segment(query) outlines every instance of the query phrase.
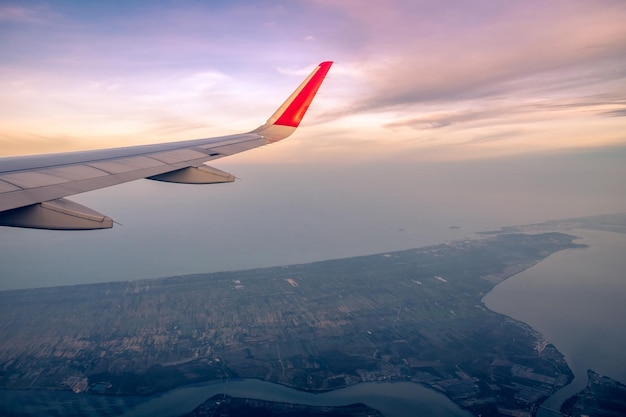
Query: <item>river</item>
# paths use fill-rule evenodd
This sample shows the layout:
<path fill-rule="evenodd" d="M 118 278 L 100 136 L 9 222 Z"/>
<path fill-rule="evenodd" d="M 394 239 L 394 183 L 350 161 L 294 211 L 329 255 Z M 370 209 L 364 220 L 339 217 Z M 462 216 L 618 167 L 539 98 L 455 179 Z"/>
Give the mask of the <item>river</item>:
<path fill-rule="evenodd" d="M 364 383 L 325 393 L 314 394 L 299 391 L 264 381 L 246 379 L 215 383 L 203 383 L 181 387 L 153 397 L 110 397 L 75 394 L 69 392 L 25 391 L 0 391 L 0 411 L 14 415 L 61 415 L 65 417 L 93 417 L 110 416 L 133 417 L 177 417 L 192 410 L 204 401 L 214 395 L 225 393 L 232 396 L 262 399 L 272 401 L 314 405 L 329 405 L 336 406 L 357 403 L 364 403 L 379 410 L 387 417 L 407 417 L 434 416 L 471 417 L 471 414 L 461 409 L 442 394 L 415 383 L 405 382 L 383 383 Z"/>
<path fill-rule="evenodd" d="M 364 403 L 382 412 L 386 417 L 408 417 L 442 415 L 454 417 L 467 417 L 472 415 L 462 410 L 441 394 L 417 384 L 407 382 L 389 383 L 365 383 L 338 390 L 320 394 L 306 393 L 270 383 L 256 380 L 238 380 L 223 384 L 204 384 L 170 392 L 123 415 L 123 417 L 138 417 L 146 415 L 168 417 L 179 416 L 181 410 L 194 408 L 193 404 L 198 404 L 214 395 L 225 392 L 232 396 L 252 398 L 261 398 L 265 400 L 313 405 L 330 405 L 335 406 L 356 403 Z"/>

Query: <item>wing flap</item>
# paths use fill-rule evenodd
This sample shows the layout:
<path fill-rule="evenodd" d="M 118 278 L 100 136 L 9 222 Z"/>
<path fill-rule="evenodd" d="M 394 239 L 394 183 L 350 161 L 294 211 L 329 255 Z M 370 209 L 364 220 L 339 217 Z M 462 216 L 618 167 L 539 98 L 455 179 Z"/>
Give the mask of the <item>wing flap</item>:
<path fill-rule="evenodd" d="M 111 174 L 118 174 L 135 171 L 141 169 L 153 168 L 164 165 L 163 162 L 144 156 L 137 156 L 133 157 L 112 160 L 91 162 L 86 165 Z"/>
<path fill-rule="evenodd" d="M 48 174 L 53 175 L 70 180 L 77 180 L 94 178 L 109 175 L 107 172 L 98 169 L 87 165 L 71 165 L 67 166 L 55 168 L 51 168 L 40 171 Z"/>
<path fill-rule="evenodd" d="M 164 163 L 169 164 L 177 163 L 186 161 L 199 159 L 206 158 L 208 154 L 192 149 L 180 149 L 178 150 L 168 151 L 164 152 L 154 153 L 148 155 L 150 158 L 155 159 Z"/>
<path fill-rule="evenodd" d="M 2 175 L 0 178 L 3 181 L 13 185 L 22 189 L 26 189 L 46 186 L 60 184 L 68 181 L 67 179 L 53 175 L 40 171 L 28 171 L 26 172 L 19 172 L 11 174 Z"/>

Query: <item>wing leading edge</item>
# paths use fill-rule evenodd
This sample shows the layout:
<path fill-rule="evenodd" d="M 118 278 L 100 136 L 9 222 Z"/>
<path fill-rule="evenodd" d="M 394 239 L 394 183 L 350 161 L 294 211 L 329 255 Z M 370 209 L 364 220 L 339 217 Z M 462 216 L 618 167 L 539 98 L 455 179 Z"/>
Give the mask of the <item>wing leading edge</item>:
<path fill-rule="evenodd" d="M 291 95 L 263 125 L 247 133 L 212 138 L 101 150 L 16 157 L 0 158 L 0 226 L 7 226 L 63 230 L 80 230 L 112 228 L 113 219 L 63 197 L 144 178 L 169 182 L 193 184 L 206 184 L 230 182 L 234 181 L 234 176 L 203 164 L 209 161 L 245 151 L 284 139 L 296 130 L 332 65 L 331 61 L 320 63 Z"/>

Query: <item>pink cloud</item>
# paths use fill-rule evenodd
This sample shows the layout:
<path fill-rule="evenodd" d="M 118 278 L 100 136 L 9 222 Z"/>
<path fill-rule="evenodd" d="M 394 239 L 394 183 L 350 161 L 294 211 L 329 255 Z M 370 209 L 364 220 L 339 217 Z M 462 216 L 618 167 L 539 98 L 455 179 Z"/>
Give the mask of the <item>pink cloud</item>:
<path fill-rule="evenodd" d="M 578 66 L 593 65 L 602 60 L 612 60 L 623 63 L 626 55 L 626 9 L 622 2 L 611 1 L 597 2 L 578 2 L 554 1 L 495 4 L 491 2 L 424 2 L 384 1 L 374 2 L 366 8 L 353 1 L 341 2 L 334 6 L 329 2 L 321 0 L 326 7 L 336 7 L 347 18 L 342 30 L 361 34 L 364 47 L 354 49 L 352 58 L 366 68 L 371 94 L 356 105 L 356 109 L 473 96 L 482 96 L 502 93 L 503 83 L 519 82 L 521 88 L 524 80 L 547 71 L 562 70 L 569 78 Z"/>

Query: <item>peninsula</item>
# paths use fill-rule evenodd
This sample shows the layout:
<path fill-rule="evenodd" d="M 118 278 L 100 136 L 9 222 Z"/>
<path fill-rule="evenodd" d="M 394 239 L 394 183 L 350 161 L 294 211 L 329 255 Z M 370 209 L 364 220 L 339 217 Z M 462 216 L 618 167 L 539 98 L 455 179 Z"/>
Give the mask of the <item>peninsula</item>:
<path fill-rule="evenodd" d="M 224 395 L 216 395 L 203 403 L 190 413 L 186 414 L 181 417 L 211 417 L 215 416 L 226 417 L 256 417 L 260 416 L 277 417 L 383 417 L 379 412 L 363 404 L 356 404 L 338 407 L 320 406 L 311 406 L 287 403 L 273 402 L 255 399 L 249 399 L 232 397 Z"/>
<path fill-rule="evenodd" d="M 517 232 L 403 251 L 298 265 L 147 280 L 0 292 L 0 387 L 4 389 L 70 390 L 95 395 L 146 395 L 195 382 L 238 377 L 260 379 L 307 391 L 331 390 L 365 381 L 411 381 L 432 387 L 475 414 L 490 415 L 530 415 L 542 401 L 571 380 L 572 374 L 560 353 L 527 325 L 489 310 L 480 301 L 497 283 L 531 266 L 558 250 L 582 246 L 573 243 L 574 237 L 563 233 L 523 234 Z"/>
<path fill-rule="evenodd" d="M 607 417 L 626 416 L 626 386 L 608 377 L 599 374 L 591 370 L 587 370 L 588 381 L 587 386 L 582 391 L 565 401 L 561 408 L 561 414 L 565 416 L 580 417 L 586 416 Z"/>

